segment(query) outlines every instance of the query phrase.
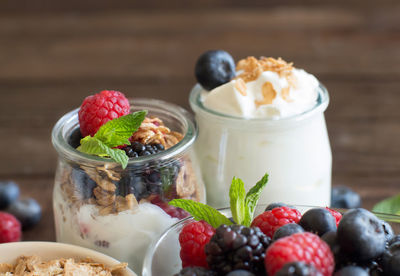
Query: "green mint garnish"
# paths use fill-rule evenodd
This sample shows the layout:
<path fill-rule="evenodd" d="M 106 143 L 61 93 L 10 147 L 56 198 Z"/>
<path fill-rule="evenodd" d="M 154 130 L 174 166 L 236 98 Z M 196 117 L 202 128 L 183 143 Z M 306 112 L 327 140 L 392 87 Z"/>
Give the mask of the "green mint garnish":
<path fill-rule="evenodd" d="M 147 114 L 147 111 L 139 111 L 115 119 L 110 121 L 101 126 L 97 132 L 93 137 L 89 136 L 84 137 L 80 142 L 82 144 L 76 149 L 79 151 L 85 153 L 102 157 L 108 157 L 116 162 L 121 164 L 123 169 L 125 169 L 128 163 L 129 158 L 123 150 L 114 148 L 121 145 L 130 145 L 129 139 L 134 132 L 139 128 L 144 119 Z"/>
<path fill-rule="evenodd" d="M 210 224 L 212 227 L 216 228 L 223 224 L 229 225 L 234 224 L 228 218 L 217 210 L 207 205 L 192 200 L 184 199 L 174 199 L 168 203 L 173 206 L 181 208 L 185 210 L 191 214 L 195 220 L 203 220 Z"/>
<path fill-rule="evenodd" d="M 251 188 L 247 194 L 246 194 L 243 181 L 241 179 L 234 177 L 232 181 L 229 193 L 232 216 L 233 220 L 237 223 L 249 227 L 253 219 L 255 209 L 261 194 L 261 192 L 265 187 L 268 181 L 268 174 L 265 174 L 261 180 L 257 182 L 257 184 Z M 193 216 L 195 220 L 204 220 L 212 226 L 216 228 L 223 224 L 230 225 L 234 223 L 217 210 L 209 206 L 192 200 L 182 199 L 175 199 L 169 202 L 170 205 L 181 208 L 188 212 Z"/>
<path fill-rule="evenodd" d="M 373 207 L 373 210 L 374 212 L 391 214 L 400 215 L 400 194 L 386 199 L 380 202 Z"/>
<path fill-rule="evenodd" d="M 229 192 L 230 201 L 230 205 L 232 216 L 235 222 L 239 224 L 243 224 L 245 220 L 246 211 L 245 210 L 246 206 L 245 205 L 245 198 L 246 194 L 244 184 L 242 180 L 238 178 L 234 177 L 233 177 Z"/>

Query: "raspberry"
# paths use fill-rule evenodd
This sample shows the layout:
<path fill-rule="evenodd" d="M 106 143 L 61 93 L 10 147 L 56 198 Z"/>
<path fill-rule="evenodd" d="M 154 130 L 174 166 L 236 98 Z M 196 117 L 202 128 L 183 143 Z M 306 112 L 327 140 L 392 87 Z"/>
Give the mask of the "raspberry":
<path fill-rule="evenodd" d="M 102 125 L 109 121 L 122 116 L 129 114 L 130 110 L 130 105 L 128 99 L 121 92 L 117 91 L 112 91 L 104 90 L 97 94 L 86 97 L 81 106 L 79 112 L 79 121 L 81 133 L 84 137 L 88 135 L 93 136 L 98 130 Z"/>
<path fill-rule="evenodd" d="M 261 231 L 269 237 L 272 238 L 276 230 L 280 227 L 287 224 L 292 223 L 298 223 L 301 217 L 301 213 L 296 209 L 284 206 L 278 207 L 268 211 L 266 211 L 256 217 L 253 221 L 251 225 L 253 227 L 255 226 L 260 228 Z"/>
<path fill-rule="evenodd" d="M 12 215 L 8 213 L 2 212 L 0 212 L 0 243 L 15 242 L 19 241 L 21 237 L 21 225 L 19 221 Z"/>
<path fill-rule="evenodd" d="M 274 276 L 285 264 L 298 261 L 313 265 L 317 270 L 321 272 L 323 276 L 331 276 L 334 269 L 334 258 L 329 246 L 316 235 L 308 232 L 299 233 L 286 237 L 280 239 L 271 244 L 271 246 L 266 250 L 265 265 L 269 276 Z"/>
<path fill-rule="evenodd" d="M 336 222 L 336 226 L 338 226 L 340 221 L 342 217 L 342 214 L 339 212 L 329 208 L 330 207 L 326 207 L 326 208 L 332 215 L 335 218 Z"/>
<path fill-rule="evenodd" d="M 258 275 L 262 275 L 265 270 L 263 263 L 265 256 L 265 250 L 271 244 L 271 239 L 261 232 L 259 228 L 255 227 L 250 228 L 240 225 L 222 225 L 216 229 L 216 233 L 212 237 L 209 243 L 205 247 L 205 251 L 207 258 L 207 263 L 212 270 L 216 271 L 218 275 L 225 275 L 230 272 L 236 270 L 246 270 Z"/>
<path fill-rule="evenodd" d="M 180 247 L 181 245 L 180 255 L 182 262 L 182 267 L 195 266 L 208 267 L 204 248 L 214 234 L 215 233 L 215 229 L 205 221 L 196 221 L 189 224 L 185 225 L 180 233 L 179 237 Z"/>

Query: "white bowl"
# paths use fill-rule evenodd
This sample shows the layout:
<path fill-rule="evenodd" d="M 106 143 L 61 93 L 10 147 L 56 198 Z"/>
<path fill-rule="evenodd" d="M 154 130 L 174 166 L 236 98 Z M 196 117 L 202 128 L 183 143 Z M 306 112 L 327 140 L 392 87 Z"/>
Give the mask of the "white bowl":
<path fill-rule="evenodd" d="M 72 258 L 76 260 L 87 258 L 89 258 L 96 262 L 101 263 L 108 267 L 119 264 L 120 262 L 113 258 L 93 250 L 73 245 L 53 242 L 16 242 L 14 243 L 8 243 L 0 244 L 0 263 L 8 263 L 13 264 L 17 258 L 22 255 L 29 256 L 36 255 L 47 261 L 60 258 Z M 125 276 L 137 276 L 134 272 L 127 268 L 123 274 Z"/>

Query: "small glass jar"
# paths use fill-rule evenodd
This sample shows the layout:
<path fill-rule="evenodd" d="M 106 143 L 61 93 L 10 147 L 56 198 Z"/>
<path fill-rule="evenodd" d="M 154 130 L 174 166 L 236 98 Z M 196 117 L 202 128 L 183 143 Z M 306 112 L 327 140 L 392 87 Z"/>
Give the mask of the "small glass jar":
<path fill-rule="evenodd" d="M 69 112 L 58 121 L 52 132 L 52 142 L 59 155 L 53 195 L 53 203 L 57 242 L 74 244 L 97 250 L 125 262 L 137 273 L 141 273 L 143 258 L 148 246 L 165 229 L 187 215 L 184 211 L 168 205 L 168 201 L 177 198 L 186 198 L 204 202 L 205 198 L 204 186 L 201 180 L 197 163 L 192 148 L 197 135 L 197 128 L 191 115 L 181 107 L 162 101 L 150 99 L 135 99 L 131 102 L 135 110 L 148 110 L 148 115 L 160 118 L 168 128 L 183 134 L 182 140 L 174 146 L 156 154 L 130 159 L 126 169 L 109 159 L 85 154 L 75 150 L 79 135 L 78 109 Z"/>
<path fill-rule="evenodd" d="M 226 115 L 206 108 L 201 101 L 202 88 L 198 84 L 193 88 L 190 95 L 190 105 L 195 113 L 199 131 L 199 135 L 195 143 L 195 147 L 207 193 L 207 203 L 220 209 L 229 205 L 229 189 L 231 181 L 234 176 L 241 178 L 249 190 L 265 173 L 269 173 L 269 181 L 260 198 L 260 203 L 283 202 L 294 204 L 300 204 L 320 206 L 329 206 L 331 189 L 331 169 L 332 159 L 330 146 L 323 112 L 328 107 L 329 97 L 326 88 L 320 83 L 318 90 L 318 99 L 316 104 L 313 108 L 295 116 L 278 119 L 263 118 L 259 119 L 247 119 Z"/>

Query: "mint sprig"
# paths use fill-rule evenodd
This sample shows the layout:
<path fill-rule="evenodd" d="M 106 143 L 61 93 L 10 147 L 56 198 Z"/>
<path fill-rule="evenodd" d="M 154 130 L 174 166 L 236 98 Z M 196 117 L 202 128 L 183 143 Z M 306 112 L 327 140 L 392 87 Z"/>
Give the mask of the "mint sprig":
<path fill-rule="evenodd" d="M 260 196 L 268 181 L 268 174 L 265 174 L 261 180 L 256 183 L 256 185 L 251 188 L 246 195 L 244 184 L 241 179 L 234 177 L 232 181 L 229 193 L 230 199 L 230 205 L 233 220 L 237 223 L 249 227 L 253 219 L 255 209 Z M 216 228 L 223 224 L 230 225 L 234 223 L 217 210 L 209 206 L 192 200 L 182 199 L 175 199 L 169 202 L 170 205 L 184 209 L 192 215 L 195 220 L 204 220 L 212 226 Z"/>
<path fill-rule="evenodd" d="M 234 224 L 228 218 L 217 210 L 209 206 L 202 203 L 191 200 L 185 199 L 174 199 L 168 203 L 173 206 L 178 207 L 185 210 L 191 214 L 195 220 L 203 220 L 210 224 L 212 227 L 216 228 L 223 224 L 229 225 Z"/>
<path fill-rule="evenodd" d="M 374 212 L 391 214 L 400 215 L 400 194 L 397 195 L 389 198 L 388 198 L 380 202 L 373 207 L 373 210 Z"/>
<path fill-rule="evenodd" d="M 94 136 L 87 136 L 80 140 L 81 145 L 76 149 L 79 151 L 87 154 L 96 155 L 102 157 L 108 157 L 121 165 L 124 170 L 128 164 L 129 158 L 124 151 L 115 147 L 122 145 L 130 145 L 129 137 L 139 128 L 144 119 L 147 114 L 147 111 L 138 111 L 112 120 L 102 125 Z"/>

